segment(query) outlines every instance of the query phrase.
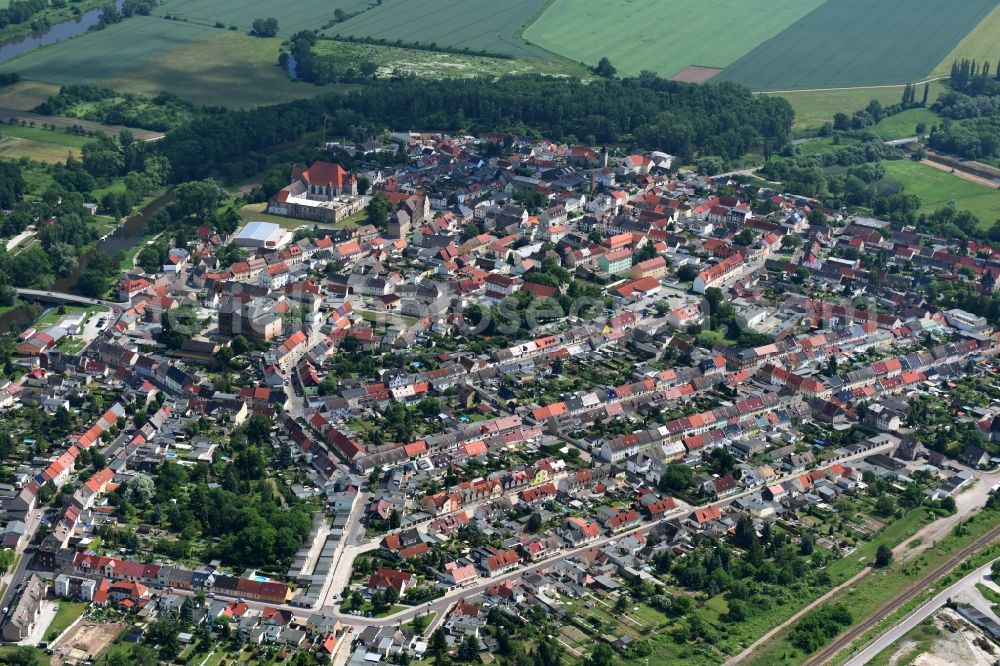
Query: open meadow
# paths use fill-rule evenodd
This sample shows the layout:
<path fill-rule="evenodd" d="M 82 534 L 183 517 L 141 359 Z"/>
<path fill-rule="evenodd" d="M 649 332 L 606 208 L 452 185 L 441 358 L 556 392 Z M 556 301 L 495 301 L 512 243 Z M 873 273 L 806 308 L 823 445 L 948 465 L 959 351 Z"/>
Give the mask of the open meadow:
<path fill-rule="evenodd" d="M 904 85 L 861 88 L 845 88 L 841 89 L 788 91 L 773 94 L 786 98 L 795 111 L 794 129 L 798 130 L 818 128 L 827 122 L 831 122 L 837 111 L 850 115 L 855 111 L 862 109 L 873 99 L 877 100 L 885 106 L 901 102 Z M 932 104 L 946 89 L 942 81 L 932 81 L 930 85 L 928 104 Z M 922 87 L 917 90 L 918 98 L 922 93 Z"/>
<path fill-rule="evenodd" d="M 499 53 L 522 58 L 552 58 L 551 54 L 522 40 L 519 35 L 545 5 L 544 0 L 423 0 L 416 2 L 409 0 L 383 0 L 382 4 L 342 23 L 325 30 L 325 34 L 360 38 L 368 36 L 393 42 L 432 44 L 477 52 Z"/>
<path fill-rule="evenodd" d="M 936 68 L 965 36 L 971 32 L 996 5 L 995 0 L 876 0 L 830 0 L 733 63 L 715 78 L 738 82 L 757 90 L 775 90 L 899 84 L 920 81 Z"/>
<path fill-rule="evenodd" d="M 957 210 L 968 210 L 978 217 L 983 227 L 988 228 L 1000 218 L 1000 191 L 962 178 L 929 165 L 910 160 L 882 161 L 886 171 L 886 177 L 899 181 L 903 186 L 906 193 L 918 196 L 923 203 L 922 212 L 931 212 L 952 202 Z"/>
<path fill-rule="evenodd" d="M 318 42 L 313 51 L 320 58 L 331 58 L 335 63 L 371 61 L 380 67 L 377 76 L 386 77 L 401 72 L 407 75 L 430 78 L 462 78 L 484 76 L 492 77 L 513 74 L 539 74 L 588 78 L 594 76 L 586 68 L 573 62 L 558 60 L 526 59 L 506 59 L 472 55 L 445 53 L 416 49 L 324 39 Z"/>
<path fill-rule="evenodd" d="M 27 157 L 40 162 L 65 162 L 69 153 L 78 158 L 83 144 L 94 139 L 89 137 L 72 134 L 59 130 L 44 129 L 40 127 L 0 124 L 0 156 L 16 159 Z"/>
<path fill-rule="evenodd" d="M 633 0 L 611 0 L 599 3 L 586 0 L 556 0 L 522 33 L 525 39 L 546 49 L 575 61 L 594 64 L 606 56 L 621 73 L 634 74 L 647 69 L 668 78 L 689 66 L 725 67 L 765 41 L 773 37 L 820 5 L 824 0 L 770 0 L 764 12 L 758 0 L 666 0 L 644 3 Z"/>
<path fill-rule="evenodd" d="M 928 132 L 932 126 L 941 122 L 941 117 L 927 108 L 913 108 L 886 118 L 871 129 L 884 140 L 889 141 L 912 137 L 917 135 L 916 129 L 918 124 L 923 124 Z"/>

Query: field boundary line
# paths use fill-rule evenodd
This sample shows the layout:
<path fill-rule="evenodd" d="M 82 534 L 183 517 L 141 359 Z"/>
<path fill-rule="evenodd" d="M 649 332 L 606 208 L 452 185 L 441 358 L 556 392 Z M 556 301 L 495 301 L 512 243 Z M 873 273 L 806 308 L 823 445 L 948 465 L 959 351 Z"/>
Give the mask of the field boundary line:
<path fill-rule="evenodd" d="M 907 83 L 901 83 L 899 84 L 889 84 L 870 86 L 837 87 L 831 88 L 819 88 L 776 90 L 756 91 L 752 94 L 788 94 L 802 92 L 833 92 L 847 90 L 857 90 L 899 88 L 911 84 Z M 939 76 L 912 83 L 916 86 L 927 84 L 936 81 L 951 78 L 947 76 Z"/>

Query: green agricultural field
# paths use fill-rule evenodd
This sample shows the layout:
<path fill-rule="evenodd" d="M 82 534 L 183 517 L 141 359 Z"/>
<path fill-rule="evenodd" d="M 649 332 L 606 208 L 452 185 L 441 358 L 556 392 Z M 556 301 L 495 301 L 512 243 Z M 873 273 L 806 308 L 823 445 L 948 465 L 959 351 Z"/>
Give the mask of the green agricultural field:
<path fill-rule="evenodd" d="M 967 34 L 951 52 L 946 56 L 932 73 L 933 76 L 949 76 L 952 63 L 959 59 L 973 59 L 979 62 L 988 61 L 995 65 L 1000 61 L 1000 3 L 971 32 Z"/>
<path fill-rule="evenodd" d="M 736 61 L 715 78 L 736 81 L 757 90 L 778 90 L 867 86 L 915 82 L 925 79 L 996 5 L 996 0 L 830 0 Z"/>
<path fill-rule="evenodd" d="M 951 203 L 959 210 L 968 210 L 978 217 L 983 227 L 987 228 L 1000 218 L 1000 191 L 959 177 L 928 165 L 907 160 L 881 162 L 886 170 L 886 176 L 902 183 L 906 193 L 914 194 L 920 198 L 923 204 L 922 211 L 929 212 Z"/>
<path fill-rule="evenodd" d="M 377 76 L 391 76 L 396 72 L 403 72 L 409 75 L 431 78 L 463 78 L 483 76 L 494 77 L 509 74 L 539 74 L 588 78 L 592 75 L 586 68 L 573 62 L 533 59 L 505 59 L 471 55 L 461 55 L 387 46 L 373 45 L 333 40 L 319 40 L 313 52 L 321 58 L 332 58 L 335 63 L 373 62 L 380 67 Z"/>
<path fill-rule="evenodd" d="M 30 111 L 51 96 L 58 94 L 60 86 L 32 81 L 21 81 L 13 85 L 0 88 L 0 108 L 21 111 Z"/>
<path fill-rule="evenodd" d="M 62 85 L 95 83 L 118 74 L 127 69 L 150 61 L 170 51 L 221 31 L 209 27 L 181 22 L 169 21 L 152 17 L 134 17 L 99 31 L 92 31 L 78 37 L 36 50 L 3 64 L 2 70 L 19 72 L 23 78 Z"/>
<path fill-rule="evenodd" d="M 198 104 L 251 107 L 322 94 L 326 89 L 290 81 L 277 62 L 281 40 L 251 37 L 243 33 L 153 17 L 135 17 L 101 30 L 27 54 L 4 65 L 3 70 L 20 72 L 25 78 L 56 84 L 80 83 L 150 94 L 167 91 Z"/>
<path fill-rule="evenodd" d="M 554 0 L 535 22 L 525 29 L 523 35 L 526 40 L 572 60 L 592 64 L 607 56 L 622 73 L 636 74 L 645 69 L 669 77 L 689 66 L 725 67 L 765 41 L 773 37 L 822 4 L 823 0 L 769 0 L 764 10 L 758 0 L 660 0 L 656 2 L 640 2 L 636 0 L 609 0 L 605 2 L 593 2 L 589 0 Z"/>
<path fill-rule="evenodd" d="M 790 102 L 795 112 L 794 129 L 817 128 L 827 122 L 831 122 L 837 112 L 850 114 L 865 107 L 874 98 L 886 106 L 900 102 L 904 86 L 886 86 L 869 88 L 850 88 L 808 91 L 787 91 L 779 94 Z M 946 88 L 939 80 L 930 83 L 929 104 L 932 104 Z M 919 98 L 924 90 L 920 87 L 917 92 Z"/>
<path fill-rule="evenodd" d="M 361 12 L 377 5 L 374 0 L 338 0 L 332 3 L 327 0 L 295 0 L 291 7 L 286 0 L 256 0 L 249 2 L 238 0 L 170 0 L 153 11 L 156 16 L 179 17 L 185 21 L 213 27 L 217 21 L 227 26 L 236 25 L 241 31 L 248 32 L 255 18 L 276 17 L 279 21 L 279 35 L 287 36 L 304 29 L 316 29 L 331 20 L 335 9 L 340 9 L 349 14 Z"/>
<path fill-rule="evenodd" d="M 325 31 L 330 36 L 338 34 L 348 37 L 370 37 L 408 43 L 435 44 L 460 49 L 467 48 L 474 53 L 484 50 L 491 53 L 500 53 L 523 58 L 552 58 L 551 54 L 524 42 L 519 35 L 545 5 L 544 0 L 423 0 L 416 2 L 409 0 L 383 0 L 382 4 Z"/>
<path fill-rule="evenodd" d="M 59 130 L 54 131 L 36 127 L 0 124 L 0 156 L 15 159 L 27 157 L 40 162 L 65 162 L 69 153 L 79 158 L 81 146 L 93 138 L 69 134 Z"/>

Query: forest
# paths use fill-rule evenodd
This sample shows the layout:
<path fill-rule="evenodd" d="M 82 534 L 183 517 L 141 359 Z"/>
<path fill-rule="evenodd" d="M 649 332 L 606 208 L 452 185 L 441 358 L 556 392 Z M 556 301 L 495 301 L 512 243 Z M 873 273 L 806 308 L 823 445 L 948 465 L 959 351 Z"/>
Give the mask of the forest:
<path fill-rule="evenodd" d="M 953 63 L 952 76 L 949 82 L 952 92 L 944 95 L 933 105 L 932 109 L 946 119 L 931 132 L 928 145 L 932 148 L 968 159 L 988 161 L 1000 157 L 1000 65 L 993 74 L 989 62 L 979 63 L 967 59 Z"/>
<path fill-rule="evenodd" d="M 374 82 L 360 89 L 280 105 L 199 118 L 171 132 L 154 148 L 170 162 L 172 182 L 182 182 L 216 174 L 230 182 L 256 172 L 259 164 L 247 154 L 296 139 L 327 124 L 328 135 L 370 134 L 385 127 L 430 128 L 448 131 L 462 129 L 478 135 L 509 133 L 546 136 L 555 140 L 636 145 L 688 158 L 700 154 L 713 154 L 732 161 L 751 150 L 777 151 L 787 143 L 794 114 L 788 102 L 781 98 L 752 95 L 748 89 L 730 83 L 704 86 L 667 81 L 649 73 L 623 80 L 604 79 L 586 85 L 575 80 L 528 76 L 507 77 L 496 80 L 419 81 L 410 79 Z"/>

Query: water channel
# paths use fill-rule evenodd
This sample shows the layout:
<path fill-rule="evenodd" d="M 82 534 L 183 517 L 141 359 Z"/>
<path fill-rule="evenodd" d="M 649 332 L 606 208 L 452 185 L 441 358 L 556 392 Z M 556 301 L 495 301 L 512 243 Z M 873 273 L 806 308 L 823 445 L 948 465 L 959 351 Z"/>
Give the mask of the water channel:
<path fill-rule="evenodd" d="M 71 19 L 55 24 L 21 37 L 12 38 L 0 45 L 0 63 L 6 62 L 40 47 L 54 44 L 83 34 L 99 23 L 104 8 L 96 8 L 85 12 Z M 124 0 L 116 0 L 116 4 L 120 10 Z"/>

